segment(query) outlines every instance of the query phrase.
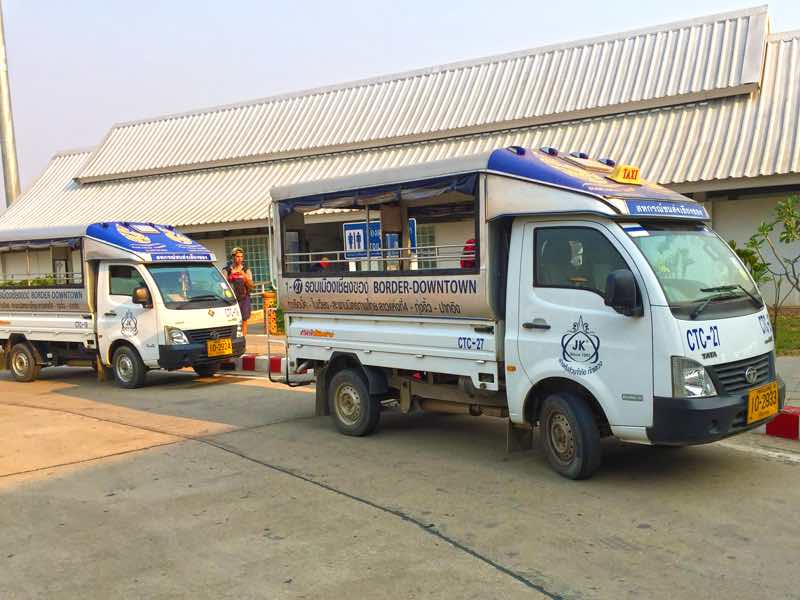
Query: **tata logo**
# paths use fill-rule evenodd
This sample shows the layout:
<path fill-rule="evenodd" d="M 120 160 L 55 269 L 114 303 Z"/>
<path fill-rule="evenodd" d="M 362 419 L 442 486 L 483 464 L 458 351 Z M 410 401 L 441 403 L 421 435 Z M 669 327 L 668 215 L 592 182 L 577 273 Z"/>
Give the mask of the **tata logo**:
<path fill-rule="evenodd" d="M 751 366 L 746 369 L 745 373 L 745 377 L 746 381 L 750 384 L 755 384 L 758 379 L 758 370 L 754 367 Z"/>
<path fill-rule="evenodd" d="M 563 369 L 573 375 L 587 375 L 595 372 L 604 365 L 600 359 L 600 338 L 591 328 L 589 324 L 583 320 L 582 315 L 578 318 L 561 338 L 561 355 L 559 362 Z"/>
<path fill-rule="evenodd" d="M 215 315 L 215 311 L 213 309 L 209 309 L 208 311 L 208 315 L 211 317 L 213 317 Z"/>
<path fill-rule="evenodd" d="M 302 291 L 302 280 L 300 279 L 296 279 L 293 281 L 292 288 L 294 293 L 299 295 Z"/>

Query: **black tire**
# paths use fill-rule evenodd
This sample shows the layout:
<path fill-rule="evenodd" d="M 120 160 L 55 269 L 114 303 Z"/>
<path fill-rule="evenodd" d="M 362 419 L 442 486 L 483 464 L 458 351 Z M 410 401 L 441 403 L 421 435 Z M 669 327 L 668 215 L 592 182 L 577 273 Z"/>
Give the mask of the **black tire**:
<path fill-rule="evenodd" d="M 41 370 L 41 366 L 37 364 L 35 356 L 29 344 L 25 343 L 17 343 L 12 347 L 9 357 L 9 368 L 17 382 L 31 382 L 38 378 Z"/>
<path fill-rule="evenodd" d="M 579 396 L 567 393 L 559 393 L 548 396 L 544 401 L 540 415 L 541 439 L 543 449 L 552 468 L 562 476 L 575 480 L 589 478 L 599 467 L 602 459 L 599 430 L 593 414 L 587 402 Z"/>
<path fill-rule="evenodd" d="M 133 389 L 141 387 L 144 383 L 147 370 L 141 358 L 136 350 L 129 346 L 124 345 L 119 347 L 114 353 L 112 361 L 112 365 L 115 381 L 120 387 L 128 389 Z"/>
<path fill-rule="evenodd" d="M 216 374 L 220 369 L 220 363 L 209 363 L 194 365 L 192 367 L 196 374 L 201 377 L 210 377 Z"/>
<path fill-rule="evenodd" d="M 345 435 L 358 436 L 368 435 L 374 431 L 378 424 L 381 410 L 379 402 L 369 394 L 369 389 L 361 373 L 354 369 L 344 369 L 335 374 L 331 379 L 328 389 L 328 399 L 331 415 L 338 430 Z"/>

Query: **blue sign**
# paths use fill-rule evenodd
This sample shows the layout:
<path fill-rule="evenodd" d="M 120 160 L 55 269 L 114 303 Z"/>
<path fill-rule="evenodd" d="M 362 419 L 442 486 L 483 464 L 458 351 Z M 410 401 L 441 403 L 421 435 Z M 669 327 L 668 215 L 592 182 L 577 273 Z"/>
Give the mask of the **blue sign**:
<path fill-rule="evenodd" d="M 417 244 L 417 223 L 415 218 L 409 218 L 408 221 L 409 236 L 410 242 L 410 247 L 412 251 L 416 250 Z"/>
<path fill-rule="evenodd" d="M 367 258 L 367 226 L 366 222 L 352 222 L 343 224 L 343 233 L 345 256 L 345 260 L 350 260 Z M 369 249 L 371 257 L 380 257 L 381 241 L 381 226 L 380 221 L 370 221 Z"/>
<path fill-rule="evenodd" d="M 343 233 L 345 260 L 367 259 L 366 240 L 366 222 L 360 222 L 343 223 Z M 370 221 L 370 229 L 369 244 L 371 257 L 381 258 L 381 247 L 399 249 L 399 238 L 398 234 L 387 234 L 387 242 L 381 245 L 381 221 Z M 410 246 L 413 251 L 417 247 L 416 218 L 408 219 Z M 389 255 L 399 257 L 399 252 Z M 392 235 L 396 237 L 388 238 Z"/>
<path fill-rule="evenodd" d="M 698 203 L 690 202 L 660 201 L 658 200 L 626 200 L 629 213 L 632 216 L 650 216 L 709 219 L 709 215 L 704 207 Z"/>

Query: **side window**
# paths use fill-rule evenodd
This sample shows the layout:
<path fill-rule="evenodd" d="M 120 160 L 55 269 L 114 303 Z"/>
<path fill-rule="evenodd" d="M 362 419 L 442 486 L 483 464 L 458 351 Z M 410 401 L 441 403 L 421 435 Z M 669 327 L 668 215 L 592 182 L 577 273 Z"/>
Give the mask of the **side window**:
<path fill-rule="evenodd" d="M 142 277 L 134 267 L 119 265 L 113 265 L 109 267 L 110 290 L 109 291 L 110 295 L 126 296 L 130 297 L 136 287 L 144 287 L 146 285 Z"/>
<path fill-rule="evenodd" d="M 608 274 L 615 270 L 628 268 L 624 260 L 604 235 L 595 229 L 576 227 L 537 228 L 535 236 L 535 286 L 585 289 L 604 294 Z"/>

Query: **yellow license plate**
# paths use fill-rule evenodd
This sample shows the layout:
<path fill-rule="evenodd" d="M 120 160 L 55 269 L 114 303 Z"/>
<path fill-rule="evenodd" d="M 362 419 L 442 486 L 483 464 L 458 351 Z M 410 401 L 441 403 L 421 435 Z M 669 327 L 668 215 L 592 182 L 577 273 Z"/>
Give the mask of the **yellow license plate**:
<path fill-rule="evenodd" d="M 779 404 L 778 393 L 778 383 L 774 382 L 748 392 L 748 409 L 747 424 L 758 421 L 777 413 Z"/>
<path fill-rule="evenodd" d="M 232 339 L 220 339 L 218 340 L 207 340 L 207 353 L 209 357 L 228 355 L 233 353 Z"/>

